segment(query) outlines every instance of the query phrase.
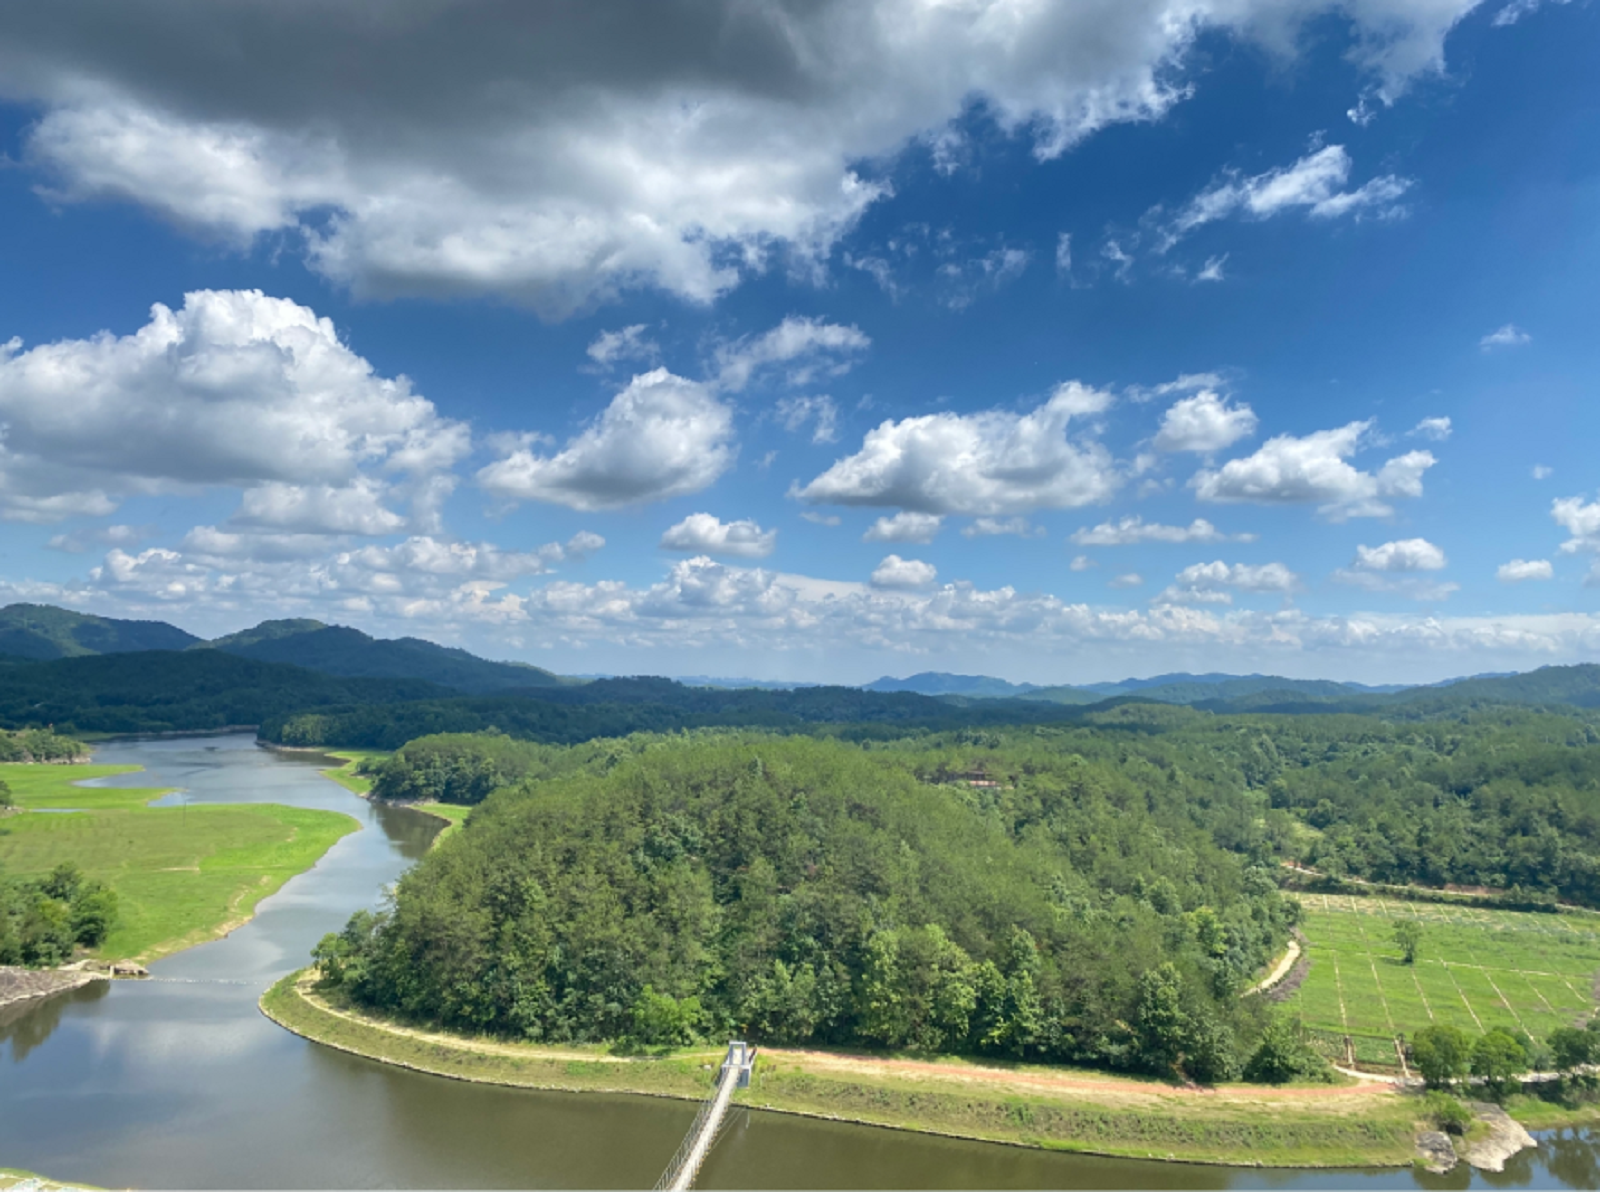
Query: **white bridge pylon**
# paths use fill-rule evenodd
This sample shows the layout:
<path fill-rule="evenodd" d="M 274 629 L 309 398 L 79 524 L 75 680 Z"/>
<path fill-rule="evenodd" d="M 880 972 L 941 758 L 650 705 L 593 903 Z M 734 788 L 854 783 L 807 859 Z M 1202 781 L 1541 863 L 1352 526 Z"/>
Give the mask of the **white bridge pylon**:
<path fill-rule="evenodd" d="M 757 1050 L 743 1041 L 731 1041 L 713 1095 L 703 1104 L 693 1124 L 670 1164 L 655 1185 L 656 1192 L 680 1192 L 692 1188 L 699 1171 L 723 1127 L 733 1092 L 737 1089 L 749 1087 Z"/>

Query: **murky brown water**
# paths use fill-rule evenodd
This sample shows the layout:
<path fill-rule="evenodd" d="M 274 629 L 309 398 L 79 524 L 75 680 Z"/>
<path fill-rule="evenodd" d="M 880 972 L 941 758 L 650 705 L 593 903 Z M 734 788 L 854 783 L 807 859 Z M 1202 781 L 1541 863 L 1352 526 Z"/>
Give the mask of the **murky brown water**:
<path fill-rule="evenodd" d="M 309 1044 L 260 1016 L 255 999 L 279 975 L 302 965 L 313 942 L 365 905 L 427 849 L 438 822 L 412 812 L 372 806 L 317 775 L 315 763 L 266 753 L 245 736 L 114 745 L 97 750 L 97 761 L 139 763 L 147 772 L 121 781 L 132 786 L 182 786 L 192 801 L 278 802 L 344 811 L 365 827 L 344 839 L 315 867 L 262 904 L 255 920 L 229 937 L 153 965 L 156 980 L 98 985 L 0 1017 L 0 1164 L 110 1187 L 230 1188 L 533 1187 L 649 1187 L 673 1152 L 696 1107 L 646 1098 L 536 1093 L 464 1084 L 392 1069 Z M 740 1114 L 713 1151 L 701 1187 L 1054 1188 L 1331 1188 L 1600 1187 L 1600 1146 L 1587 1135 L 1551 1137 L 1496 1178 L 1462 1173 L 1437 1180 L 1396 1171 L 1309 1173 L 1225 1169 L 1068 1156 L 757 1113 Z"/>

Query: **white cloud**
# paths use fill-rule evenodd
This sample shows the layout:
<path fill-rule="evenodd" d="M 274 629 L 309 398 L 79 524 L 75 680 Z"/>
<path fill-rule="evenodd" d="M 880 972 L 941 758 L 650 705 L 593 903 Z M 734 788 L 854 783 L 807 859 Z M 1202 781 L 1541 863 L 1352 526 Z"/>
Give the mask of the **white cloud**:
<path fill-rule="evenodd" d="M 1125 393 L 1129 399 L 1139 404 L 1180 393 L 1192 393 L 1203 390 L 1217 390 L 1226 387 L 1226 380 L 1221 374 L 1213 372 L 1182 374 L 1173 380 L 1148 387 L 1136 385 L 1126 386 Z"/>
<path fill-rule="evenodd" d="M 1203 603 L 1230 604 L 1235 591 L 1263 594 L 1289 595 L 1300 587 L 1298 576 L 1285 565 L 1276 562 L 1258 565 L 1236 564 L 1215 561 L 1186 567 L 1175 576 L 1174 583 L 1153 599 L 1155 603 Z"/>
<path fill-rule="evenodd" d="M 1068 232 L 1062 232 L 1058 234 L 1055 256 L 1055 264 L 1059 274 L 1070 274 L 1072 267 L 1072 235 Z"/>
<path fill-rule="evenodd" d="M 1448 562 L 1442 549 L 1422 538 L 1388 542 L 1376 547 L 1359 546 L 1351 566 L 1334 571 L 1333 578 L 1336 582 L 1376 593 L 1396 593 L 1418 600 L 1436 601 L 1444 599 L 1460 588 L 1458 584 L 1422 579 L 1419 573 L 1442 571 Z"/>
<path fill-rule="evenodd" d="M 1200 271 L 1195 274 L 1195 282 L 1220 282 L 1224 280 L 1224 268 L 1229 254 L 1216 255 L 1208 258 Z"/>
<path fill-rule="evenodd" d="M 1448 564 L 1445 554 L 1439 547 L 1421 538 L 1388 542 L 1372 548 L 1359 544 L 1353 567 L 1358 570 L 1383 573 L 1429 571 L 1441 570 Z"/>
<path fill-rule="evenodd" d="M 1144 522 L 1140 515 L 1127 515 L 1114 522 L 1108 521 L 1091 528 L 1081 528 L 1072 534 L 1071 541 L 1080 546 L 1116 546 L 1152 543 L 1174 544 L 1224 542 L 1254 542 L 1257 536 L 1253 534 L 1228 535 L 1221 532 L 1209 521 L 1197 518 L 1187 526 L 1175 526 Z"/>
<path fill-rule="evenodd" d="M 694 513 L 668 529 L 659 541 L 662 549 L 695 554 L 719 555 L 742 558 L 764 558 L 771 555 L 776 545 L 777 530 L 764 531 L 755 521 L 746 519 L 725 523 L 709 513 Z"/>
<path fill-rule="evenodd" d="M 231 524 L 295 533 L 379 536 L 396 532 L 406 527 L 406 520 L 382 505 L 383 487 L 363 478 L 348 485 L 336 487 L 325 485 L 294 485 L 276 482 L 245 489 L 239 510 L 230 519 Z"/>
<path fill-rule="evenodd" d="M 799 514 L 802 519 L 814 524 L 831 527 L 836 527 L 843 523 L 839 516 L 825 514 L 812 510 L 804 510 Z"/>
<path fill-rule="evenodd" d="M 1495 14 L 1492 24 L 1497 27 L 1507 27 L 1513 25 L 1523 18 L 1535 12 L 1546 3 L 1565 4 L 1571 0 L 1512 0 Z"/>
<path fill-rule="evenodd" d="M 1069 565 L 1070 569 L 1074 572 L 1083 572 L 1099 566 L 1093 559 L 1085 555 L 1077 555 L 1071 561 Z"/>
<path fill-rule="evenodd" d="M 51 549 L 73 554 L 83 553 L 95 547 L 126 547 L 135 546 L 155 535 L 155 528 L 149 526 L 112 525 L 81 529 L 71 533 L 54 535 L 45 545 Z"/>
<path fill-rule="evenodd" d="M 1388 515 L 1393 509 L 1385 502 L 1393 498 L 1421 496 L 1423 473 L 1437 462 L 1429 451 L 1414 451 L 1389 459 L 1375 474 L 1357 469 L 1346 460 L 1358 450 L 1372 425 L 1369 420 L 1296 438 L 1288 435 L 1273 437 L 1252 455 L 1230 461 L 1218 470 L 1202 470 L 1191 482 L 1201 500 L 1220 503 L 1317 504 L 1325 515 L 1336 519 Z"/>
<path fill-rule="evenodd" d="M 1026 250 L 1001 247 L 962 262 L 945 262 L 937 271 L 944 290 L 943 299 L 945 305 L 954 310 L 964 309 L 983 295 L 996 292 L 1021 276 L 1030 264 L 1031 256 Z"/>
<path fill-rule="evenodd" d="M 1144 581 L 1143 577 L 1136 573 L 1123 573 L 1108 581 L 1107 587 L 1122 590 L 1129 589 L 1143 585 Z"/>
<path fill-rule="evenodd" d="M 429 400 L 413 392 L 407 378 L 385 379 L 341 342 L 331 322 L 303 306 L 254 291 L 196 291 L 175 311 L 156 303 L 148 323 L 133 335 L 62 340 L 25 350 L 18 339 L 0 347 L 0 419 L 7 429 L 0 450 L 0 510 L 22 521 L 111 512 L 119 497 L 138 492 L 169 492 L 205 485 L 352 485 L 370 468 L 421 475 L 451 466 L 471 448 L 467 426 L 440 418 Z"/>
<path fill-rule="evenodd" d="M 1497 567 L 1496 576 L 1499 581 L 1507 583 L 1518 583 L 1533 580 L 1548 580 L 1553 578 L 1553 566 L 1549 560 L 1525 560 L 1517 558 Z"/>
<path fill-rule="evenodd" d="M 1554 469 L 1545 465 L 1535 465 L 1531 471 L 1532 478 L 1537 481 L 1541 481 L 1547 479 L 1554 474 Z"/>
<path fill-rule="evenodd" d="M 706 386 L 660 369 L 635 376 L 594 422 L 570 440 L 562 451 L 550 456 L 536 454 L 531 446 L 521 446 L 478 472 L 478 482 L 487 492 L 509 501 L 538 500 L 582 510 L 612 509 L 702 491 L 724 473 L 734 460 L 732 413 Z"/>
<path fill-rule="evenodd" d="M 1523 346 L 1531 342 L 1532 336 L 1508 322 L 1498 329 L 1483 336 L 1480 340 L 1480 350 L 1487 352 L 1500 348 Z"/>
<path fill-rule="evenodd" d="M 1351 22 L 1351 59 L 1386 103 L 1419 74 L 1442 70 L 1445 35 L 1479 0 L 1301 0 L 1132 0 L 1112 5 L 1056 0 L 930 4 L 916 0 L 789 6 L 642 0 L 596 20 L 589 11 L 493 4 L 464 21 L 453 7 L 372 7 L 354 0 L 287 6 L 232 4 L 176 9 L 155 0 L 107 0 L 68 8 L 47 4 L 5 20 L 0 70 L 8 99 L 41 111 L 26 140 L 26 158 L 58 201 L 128 199 L 186 227 L 241 243 L 271 232 L 305 246 L 312 267 L 366 295 L 502 294 L 558 316 L 639 285 L 655 286 L 706 303 L 765 266 L 775 247 L 802 261 L 821 259 L 888 186 L 863 176 L 855 162 L 884 162 L 910 144 L 952 146 L 951 124 L 978 103 L 1007 132 L 1030 138 L 1036 158 L 1053 159 L 1100 127 L 1158 118 L 1189 94 L 1188 51 L 1207 32 L 1253 38 L 1290 57 L 1302 25 L 1332 13 Z M 217 46 L 250 46 L 216 70 Z"/>
<path fill-rule="evenodd" d="M 990 518 L 979 518 L 961 530 L 962 535 L 969 538 L 1003 536 L 1030 537 L 1042 537 L 1046 531 L 1041 527 L 1035 527 L 1025 518 L 1017 516 L 1004 519 Z"/>
<path fill-rule="evenodd" d="M 927 587 L 935 582 L 937 572 L 934 566 L 923 561 L 904 559 L 897 555 L 891 554 L 884 558 L 871 575 L 871 583 L 874 588 L 897 589 L 911 589 Z"/>
<path fill-rule="evenodd" d="M 1258 424 L 1257 417 L 1248 405 L 1231 405 L 1212 390 L 1204 390 L 1193 396 L 1179 400 L 1166 411 L 1153 444 L 1158 451 L 1210 453 L 1224 449 L 1241 439 L 1254 434 Z"/>
<path fill-rule="evenodd" d="M 744 389 L 761 369 L 774 365 L 789 365 L 786 381 L 793 385 L 806 385 L 816 378 L 836 376 L 849 370 L 853 355 L 866 350 L 872 341 L 858 328 L 806 317 L 788 316 L 776 327 L 756 337 L 747 337 L 722 346 L 716 353 L 718 385 L 735 391 Z"/>
<path fill-rule="evenodd" d="M 785 429 L 791 433 L 799 432 L 809 421 L 813 427 L 811 440 L 815 445 L 836 442 L 838 409 L 831 397 L 823 395 L 811 397 L 792 397 L 781 399 L 777 406 L 777 414 Z"/>
<path fill-rule="evenodd" d="M 1408 433 L 1408 437 L 1420 437 L 1436 441 L 1446 441 L 1451 435 L 1453 430 L 1452 421 L 1448 416 L 1424 418 Z"/>
<path fill-rule="evenodd" d="M 606 367 L 625 360 L 638 360 L 653 362 L 660 357 L 660 345 L 647 337 L 647 324 L 635 324 L 616 330 L 603 332 L 586 348 L 586 354 L 599 365 Z"/>
<path fill-rule="evenodd" d="M 1369 213 L 1385 218 L 1398 214 L 1397 201 L 1413 186 L 1412 180 L 1392 175 L 1378 176 L 1354 190 L 1344 190 L 1354 164 L 1344 146 L 1330 145 L 1314 151 L 1291 165 L 1248 177 L 1233 174 L 1197 196 L 1162 229 L 1157 250 L 1166 251 L 1199 226 L 1239 215 L 1264 220 L 1291 210 L 1304 210 L 1314 218 L 1329 219 Z"/>
<path fill-rule="evenodd" d="M 900 542 L 922 544 L 930 543 L 942 527 L 943 519 L 942 515 L 903 511 L 894 515 L 878 518 L 862 537 L 865 542 Z"/>
<path fill-rule="evenodd" d="M 991 516 L 1084 505 L 1107 498 L 1119 482 L 1110 454 L 1097 442 L 1068 439 L 1069 421 L 1104 411 L 1111 403 L 1111 395 L 1073 382 L 1060 385 L 1048 401 L 1024 415 L 995 409 L 967 415 L 939 413 L 884 422 L 866 435 L 860 452 L 839 461 L 794 494 L 815 504 L 894 506 L 919 512 Z"/>
<path fill-rule="evenodd" d="M 1563 553 L 1575 553 L 1581 551 L 1600 552 L 1600 501 L 1586 503 L 1581 496 L 1556 499 L 1552 504 L 1551 517 L 1567 531 L 1571 537 L 1559 547 Z"/>

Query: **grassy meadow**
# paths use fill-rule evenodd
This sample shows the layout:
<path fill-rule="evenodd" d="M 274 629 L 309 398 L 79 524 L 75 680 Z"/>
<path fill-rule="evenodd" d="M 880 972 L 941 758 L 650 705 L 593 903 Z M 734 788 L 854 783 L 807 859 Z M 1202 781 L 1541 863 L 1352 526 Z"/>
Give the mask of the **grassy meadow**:
<path fill-rule="evenodd" d="M 1572 1025 L 1595 1009 L 1595 987 L 1600 975 L 1600 915 L 1513 913 L 1469 906 L 1410 903 L 1369 896 L 1304 895 L 1311 967 L 1301 987 L 1285 1005 L 1315 1031 L 1354 1037 L 1358 1058 L 1394 1063 L 1393 1047 L 1382 1042 L 1436 1023 L 1454 1025 L 1474 1035 L 1498 1026 L 1544 1039 L 1557 1026 Z M 1415 920 L 1421 928 L 1421 944 L 1414 964 L 1406 965 L 1392 936 L 1394 923 L 1403 919 Z"/>
<path fill-rule="evenodd" d="M 155 789 L 87 788 L 72 785 L 79 780 L 128 772 L 132 767 L 84 765 L 0 765 L 0 778 L 8 783 L 22 812 L 0 820 L 0 868 L 15 877 L 39 876 L 65 860 L 112 886 L 119 898 L 119 919 L 95 954 L 108 959 L 134 958 L 144 962 L 218 936 L 249 917 L 258 902 L 317 861 L 337 840 L 357 827 L 356 821 L 341 814 L 273 805 L 192 805 L 186 808 L 151 808 L 144 805 L 164 792 Z"/>

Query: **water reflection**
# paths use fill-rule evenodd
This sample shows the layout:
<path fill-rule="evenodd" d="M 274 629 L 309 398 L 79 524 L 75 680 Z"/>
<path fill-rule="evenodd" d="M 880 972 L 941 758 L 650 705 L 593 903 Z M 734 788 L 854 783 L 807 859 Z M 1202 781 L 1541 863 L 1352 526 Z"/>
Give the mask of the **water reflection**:
<path fill-rule="evenodd" d="M 267 753 L 243 737 L 135 743 L 101 748 L 97 761 L 142 763 L 147 771 L 108 780 L 129 787 L 179 787 L 192 802 L 270 801 L 340 811 L 362 823 L 317 865 L 261 904 L 255 920 L 226 938 L 152 965 L 157 980 L 100 984 L 0 1015 L 0 1037 L 10 1056 L 0 1076 L 0 1163 L 108 1187 L 639 1187 L 653 1182 L 695 1113 L 692 1104 L 626 1096 L 547 1094 L 468 1084 L 415 1074 L 308 1044 L 259 1015 L 255 998 L 274 978 L 303 964 L 314 941 L 366 905 L 425 851 L 441 824 L 416 812 L 370 805 L 317 774 L 320 759 Z M 1596 1139 L 1589 1131 L 1555 1133 L 1539 1150 L 1515 1158 L 1503 1175 L 1414 1176 L 1410 1171 L 1326 1172 L 1257 1171 L 1102 1159 L 971 1143 L 764 1113 L 744 1113 L 736 1120 L 702 1172 L 703 1187 L 1292 1188 L 1600 1187 Z"/>

